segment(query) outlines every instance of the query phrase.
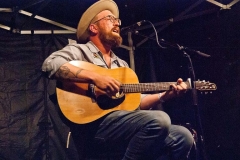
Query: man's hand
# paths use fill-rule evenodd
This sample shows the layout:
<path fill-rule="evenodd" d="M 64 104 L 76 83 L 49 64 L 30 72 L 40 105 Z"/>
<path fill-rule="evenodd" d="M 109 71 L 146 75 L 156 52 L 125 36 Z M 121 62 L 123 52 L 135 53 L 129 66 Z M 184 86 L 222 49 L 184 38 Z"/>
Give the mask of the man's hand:
<path fill-rule="evenodd" d="M 178 79 L 176 84 L 171 84 L 170 86 L 170 90 L 166 91 L 163 95 L 162 100 L 165 101 L 166 101 L 172 98 L 177 97 L 183 94 L 184 93 L 186 93 L 187 89 L 187 84 L 184 82 L 183 81 L 180 77 L 179 79 Z"/>
<path fill-rule="evenodd" d="M 110 96 L 115 96 L 117 92 L 118 93 L 120 89 L 120 82 L 113 78 L 109 76 L 105 76 L 99 75 L 94 81 L 94 83 L 98 88 L 102 90 Z"/>
<path fill-rule="evenodd" d="M 180 78 L 179 77 L 176 84 L 173 84 L 171 85 L 169 90 L 158 94 L 152 94 L 144 97 L 141 101 L 140 108 L 143 109 L 148 110 L 148 109 L 156 107 L 159 103 L 162 103 L 171 99 L 172 98 L 176 97 L 186 92 L 187 90 L 187 84 Z"/>
<path fill-rule="evenodd" d="M 173 91 L 173 94 L 178 95 L 183 94 L 181 93 L 186 93 L 187 89 L 187 86 L 185 82 L 183 82 L 183 81 L 180 77 L 177 81 L 177 84 L 172 84 L 171 86 L 171 90 L 169 91 Z"/>

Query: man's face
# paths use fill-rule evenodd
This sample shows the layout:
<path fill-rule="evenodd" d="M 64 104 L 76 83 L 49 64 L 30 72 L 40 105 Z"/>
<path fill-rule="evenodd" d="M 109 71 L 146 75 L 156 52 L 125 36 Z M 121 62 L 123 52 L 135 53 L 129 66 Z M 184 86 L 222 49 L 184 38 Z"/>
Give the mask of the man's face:
<path fill-rule="evenodd" d="M 97 24 L 99 29 L 99 39 L 100 39 L 102 43 L 108 43 L 106 44 L 113 46 L 111 47 L 116 47 L 121 45 L 122 43 L 122 37 L 120 35 L 119 22 L 116 21 L 114 16 L 111 12 L 106 10 L 99 13 L 97 17 L 100 19 L 102 18 L 104 19 L 100 20 Z M 107 18 L 104 18 L 102 17 L 106 17 Z M 110 16 L 108 17 L 106 16 Z"/>

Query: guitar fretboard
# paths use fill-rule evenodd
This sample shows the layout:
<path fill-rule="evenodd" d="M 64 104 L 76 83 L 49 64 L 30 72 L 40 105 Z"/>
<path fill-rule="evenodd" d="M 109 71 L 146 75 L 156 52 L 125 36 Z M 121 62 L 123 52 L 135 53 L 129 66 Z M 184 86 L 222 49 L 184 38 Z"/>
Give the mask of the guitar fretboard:
<path fill-rule="evenodd" d="M 177 83 L 175 82 L 160 82 L 158 83 L 146 83 L 130 84 L 122 84 L 120 88 L 121 88 L 121 90 L 125 93 L 133 93 L 146 92 L 161 91 L 165 91 L 170 89 L 170 85 L 173 84 Z"/>

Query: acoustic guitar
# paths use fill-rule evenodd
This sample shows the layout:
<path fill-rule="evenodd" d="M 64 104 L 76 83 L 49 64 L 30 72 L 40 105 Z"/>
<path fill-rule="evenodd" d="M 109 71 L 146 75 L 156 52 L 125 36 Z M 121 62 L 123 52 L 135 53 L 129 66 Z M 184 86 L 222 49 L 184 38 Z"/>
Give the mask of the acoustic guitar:
<path fill-rule="evenodd" d="M 80 124 L 84 124 L 92 122 L 113 111 L 120 110 L 126 110 L 131 111 L 137 109 L 140 103 L 140 99 L 141 93 L 153 92 L 157 92 L 169 90 L 171 84 L 176 84 L 176 82 L 169 82 L 147 83 L 139 83 L 138 78 L 135 72 L 131 69 L 126 67 L 122 67 L 114 69 L 109 69 L 103 68 L 87 62 L 81 61 L 71 61 L 70 63 L 76 66 L 87 70 L 94 71 L 102 75 L 110 76 L 121 82 L 120 91 L 116 96 L 109 97 L 105 92 L 97 96 L 95 96 L 93 89 L 99 89 L 91 84 L 79 82 L 64 82 L 62 86 L 56 88 L 57 98 L 59 106 L 62 112 L 66 118 L 75 123 Z M 202 81 L 195 81 L 195 89 L 202 91 L 212 91 L 217 89 L 216 85 L 213 83 Z M 187 89 L 192 89 L 190 80 L 184 82 L 188 85 Z"/>

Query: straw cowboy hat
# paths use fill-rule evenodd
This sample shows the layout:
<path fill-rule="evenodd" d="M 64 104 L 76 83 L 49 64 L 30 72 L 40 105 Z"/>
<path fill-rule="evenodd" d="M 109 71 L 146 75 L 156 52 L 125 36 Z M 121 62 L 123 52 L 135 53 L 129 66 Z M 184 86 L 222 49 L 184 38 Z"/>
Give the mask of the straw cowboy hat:
<path fill-rule="evenodd" d="M 88 28 L 92 19 L 99 13 L 104 10 L 108 10 L 112 12 L 115 17 L 118 18 L 119 16 L 119 12 L 117 4 L 112 0 L 99 0 L 88 8 L 83 14 L 78 24 L 77 31 L 77 38 L 79 43 L 84 43 L 86 42 L 89 35 Z"/>

